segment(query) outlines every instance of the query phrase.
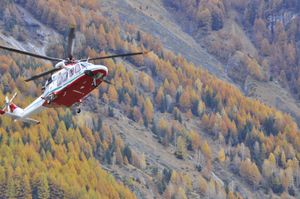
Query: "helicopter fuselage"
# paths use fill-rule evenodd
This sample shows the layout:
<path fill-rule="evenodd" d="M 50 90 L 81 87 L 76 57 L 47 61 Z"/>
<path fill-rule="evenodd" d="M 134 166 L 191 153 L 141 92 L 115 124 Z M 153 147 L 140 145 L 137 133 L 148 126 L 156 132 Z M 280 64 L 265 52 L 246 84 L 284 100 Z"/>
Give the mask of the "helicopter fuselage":
<path fill-rule="evenodd" d="M 53 68 L 38 74 L 34 75 L 27 79 L 25 79 L 25 82 L 32 81 L 45 76 L 51 75 L 43 88 L 43 94 L 28 106 L 23 109 L 14 104 L 13 100 L 16 96 L 16 92 L 10 100 L 6 95 L 4 107 L 0 111 L 0 115 L 7 115 L 15 121 L 20 120 L 27 123 L 37 124 L 40 122 L 28 117 L 39 112 L 45 108 L 66 107 L 70 107 L 76 105 L 80 105 L 82 101 L 87 95 L 104 81 L 105 83 L 112 84 L 104 78 L 108 75 L 108 70 L 106 66 L 100 65 L 95 65 L 88 62 L 89 61 L 103 60 L 106 59 L 144 55 L 148 53 L 148 51 L 134 52 L 126 52 L 121 54 L 107 55 L 89 58 L 88 59 L 84 58 L 76 60 L 73 55 L 75 39 L 75 26 L 71 26 L 68 37 L 67 50 L 64 54 L 68 56 L 64 59 L 49 56 L 9 47 L 7 46 L 0 45 L 0 49 L 37 58 L 53 62 L 57 64 Z M 77 112 L 82 111 L 78 107 Z"/>
<path fill-rule="evenodd" d="M 102 65 L 96 65 L 86 62 L 81 62 L 77 63 L 68 65 L 63 69 L 55 74 L 51 78 L 51 83 L 47 82 L 43 96 L 44 102 L 43 106 L 50 107 L 70 107 L 77 103 L 81 103 L 81 99 L 83 98 L 98 86 L 99 86 L 103 79 L 108 73 L 108 68 Z"/>
<path fill-rule="evenodd" d="M 70 107 L 74 105 L 79 105 L 82 101 L 82 99 L 88 95 L 92 91 L 102 83 L 104 77 L 108 75 L 108 68 L 102 65 L 96 65 L 86 62 L 79 62 L 66 65 L 63 69 L 56 73 L 52 75 L 50 79 L 46 83 L 44 93 L 32 103 L 22 111 L 24 112 L 19 116 L 22 118 L 26 118 L 41 111 L 41 110 L 45 108 L 66 107 Z"/>

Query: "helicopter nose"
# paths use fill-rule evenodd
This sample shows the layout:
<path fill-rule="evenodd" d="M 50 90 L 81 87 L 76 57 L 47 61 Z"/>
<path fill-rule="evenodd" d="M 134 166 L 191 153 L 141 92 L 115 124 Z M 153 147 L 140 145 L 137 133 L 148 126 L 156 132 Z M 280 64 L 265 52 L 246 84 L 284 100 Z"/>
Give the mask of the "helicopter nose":
<path fill-rule="evenodd" d="M 99 65 L 97 66 L 100 71 L 104 71 L 105 72 L 105 76 L 109 75 L 108 74 L 108 68 L 107 67 L 102 65 Z"/>
<path fill-rule="evenodd" d="M 107 76 L 108 74 L 108 68 L 104 66 L 104 70 L 106 73 Z"/>

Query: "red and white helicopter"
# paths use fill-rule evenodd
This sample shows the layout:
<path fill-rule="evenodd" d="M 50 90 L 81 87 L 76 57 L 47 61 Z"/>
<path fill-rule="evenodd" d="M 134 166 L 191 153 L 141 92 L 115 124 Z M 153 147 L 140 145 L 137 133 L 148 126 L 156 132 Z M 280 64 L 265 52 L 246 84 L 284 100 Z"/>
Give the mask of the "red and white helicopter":
<path fill-rule="evenodd" d="M 108 67 L 101 65 L 95 65 L 88 62 L 90 61 L 101 60 L 111 58 L 133 56 L 146 54 L 148 52 L 139 52 L 106 56 L 76 60 L 73 57 L 73 53 L 75 34 L 75 28 L 71 28 L 68 37 L 67 53 L 68 57 L 67 59 L 63 59 L 45 56 L 0 45 L 0 49 L 6 50 L 54 62 L 58 62 L 53 69 L 37 75 L 25 80 L 27 82 L 51 74 L 50 78 L 46 82 L 43 88 L 44 91 L 42 95 L 24 109 L 17 106 L 12 102 L 16 96 L 16 92 L 10 100 L 7 96 L 5 99 L 5 105 L 0 111 L 0 115 L 8 115 L 15 121 L 19 120 L 26 123 L 37 124 L 40 122 L 29 117 L 37 113 L 46 108 L 67 107 L 77 106 L 77 113 L 81 113 L 80 105 L 82 101 L 90 92 L 96 88 L 103 82 L 111 83 L 104 78 L 108 75 Z"/>

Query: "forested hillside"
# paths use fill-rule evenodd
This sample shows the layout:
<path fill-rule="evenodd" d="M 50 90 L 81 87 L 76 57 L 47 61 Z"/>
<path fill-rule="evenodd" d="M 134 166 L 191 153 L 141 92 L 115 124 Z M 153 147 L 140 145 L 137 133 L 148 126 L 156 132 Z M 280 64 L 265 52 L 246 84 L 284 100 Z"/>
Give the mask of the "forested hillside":
<path fill-rule="evenodd" d="M 267 194 L 281 196 L 299 197 L 299 171 L 300 145 L 299 128 L 292 117 L 264 104 L 257 100 L 247 98 L 235 86 L 218 79 L 200 67 L 190 63 L 183 57 L 166 50 L 158 39 L 130 24 L 121 24 L 117 16 L 111 17 L 102 15 L 100 1 L 60 0 L 19 0 L 14 2 L 2 0 L 0 15 L 4 35 L 11 35 L 24 44 L 31 38 L 19 12 L 21 6 L 42 23 L 52 28 L 65 37 L 70 24 L 75 24 L 78 31 L 82 33 L 76 43 L 77 57 L 91 56 L 147 50 L 152 50 L 146 55 L 120 60 L 106 60 L 101 63 L 109 67 L 109 78 L 113 85 L 102 84 L 87 101 L 96 103 L 86 103 L 86 112 L 81 116 L 75 116 L 71 110 L 63 109 L 48 110 L 39 115 L 40 126 L 32 126 L 12 122 L 6 117 L 0 117 L 0 141 L 1 155 L 0 168 L 1 176 L 0 193 L 2 198 L 64 198 L 136 198 L 123 184 L 125 184 L 140 198 L 146 198 L 147 194 L 143 195 L 137 190 L 142 183 L 135 179 L 118 178 L 119 183 L 110 175 L 103 171 L 100 165 L 110 166 L 116 164 L 120 169 L 133 167 L 147 177 L 146 190 L 158 197 L 167 198 L 189 198 L 193 195 L 224 198 L 263 197 Z M 201 159 L 201 165 L 196 165 L 198 170 L 188 171 L 157 167 L 149 163 L 150 155 L 133 149 L 122 136 L 113 131 L 113 126 L 103 122 L 104 118 L 114 118 L 116 113 L 120 112 L 133 122 L 149 130 L 149 139 L 155 139 L 167 150 L 175 147 L 173 157 L 181 160 L 183 164 L 191 159 Z M 41 63 L 25 57 L 2 52 L 0 68 L 0 100 L 16 91 L 20 94 L 14 102 L 23 108 L 41 93 L 42 82 L 24 84 L 23 79 L 31 75 L 53 66 L 49 63 Z M 226 9 L 231 6 L 244 14 L 247 20 L 240 22 L 257 32 L 257 39 L 263 31 L 255 26 L 265 23 L 263 19 L 264 13 L 255 12 L 255 16 L 248 10 L 251 6 L 244 7 L 244 1 L 228 4 L 221 1 L 172 1 L 173 5 L 183 14 L 201 27 L 201 34 L 222 29 L 227 15 Z M 286 65 L 276 64 L 285 73 L 292 72 L 296 75 L 297 55 L 291 56 L 281 47 L 294 48 L 298 39 L 299 30 L 294 30 L 295 39 L 289 42 L 275 39 L 278 34 L 274 33 L 274 42 L 268 39 L 273 34 L 265 27 L 267 41 L 269 49 L 278 49 L 278 55 L 260 53 L 249 55 L 242 51 L 236 52 L 237 43 L 231 51 L 249 66 L 249 72 L 259 79 L 266 79 L 269 73 L 260 67 L 261 62 L 268 63 L 268 68 L 282 60 Z M 63 44 L 54 43 L 46 48 L 49 55 L 63 57 Z M 226 49 L 217 47 L 211 50 L 225 60 L 230 56 L 218 54 L 220 49 L 227 54 L 230 47 L 225 45 Z M 234 177 L 219 176 L 222 180 L 213 176 L 220 170 Z M 279 71 L 272 66 L 271 74 L 277 77 Z M 299 78 L 295 76 L 290 83 L 295 82 Z M 299 5 L 286 4 L 292 8 Z M 260 6 L 261 12 L 268 9 Z M 145 66 L 146 70 L 136 70 Z M 83 122 L 87 117 L 90 123 Z M 231 186 L 233 181 L 239 185 Z M 291 20 L 291 24 L 300 22 Z M 102 106 L 109 107 L 103 111 Z M 278 24 L 274 29 L 280 29 Z M 261 40 L 256 45 L 262 45 Z"/>
<path fill-rule="evenodd" d="M 296 0 L 277 0 L 261 1 L 239 0 L 202 1 L 188 0 L 169 1 L 164 0 L 166 4 L 174 9 L 181 16 L 182 20 L 188 23 L 193 28 L 187 28 L 188 26 L 182 25 L 189 33 L 193 35 L 199 40 L 206 41 L 207 49 L 225 63 L 229 65 L 229 76 L 238 81 L 244 83 L 246 74 L 249 73 L 254 77 L 260 80 L 271 80 L 276 79 L 283 85 L 289 86 L 290 90 L 299 100 L 299 89 L 300 85 L 299 70 L 299 56 L 300 48 L 299 44 L 300 38 L 299 18 L 300 2 Z M 245 33 L 238 31 L 236 27 L 232 28 L 236 24 L 243 29 Z M 245 42 L 248 39 L 253 43 L 255 50 L 249 50 L 254 48 Z"/>

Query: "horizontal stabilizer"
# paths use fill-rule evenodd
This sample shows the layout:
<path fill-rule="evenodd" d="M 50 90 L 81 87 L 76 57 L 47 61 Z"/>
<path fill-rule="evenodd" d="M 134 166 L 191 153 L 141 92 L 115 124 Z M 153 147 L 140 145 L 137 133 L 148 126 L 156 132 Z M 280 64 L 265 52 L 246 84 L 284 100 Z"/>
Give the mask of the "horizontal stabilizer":
<path fill-rule="evenodd" d="M 40 124 L 40 122 L 31 118 L 23 118 L 19 120 L 29 124 L 35 124 L 33 125 Z"/>

